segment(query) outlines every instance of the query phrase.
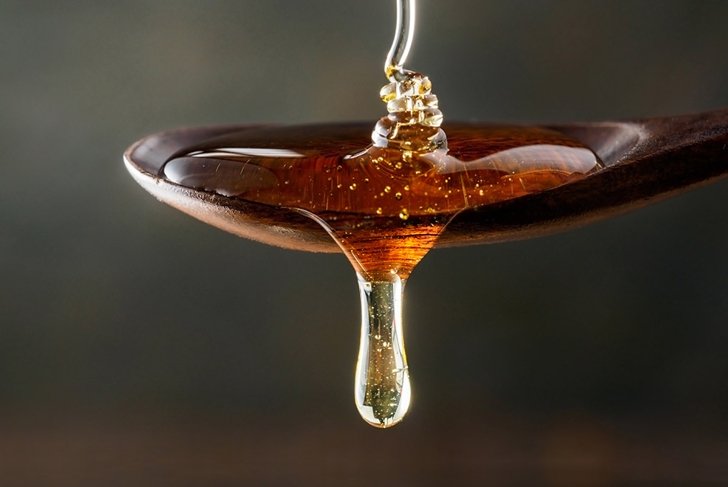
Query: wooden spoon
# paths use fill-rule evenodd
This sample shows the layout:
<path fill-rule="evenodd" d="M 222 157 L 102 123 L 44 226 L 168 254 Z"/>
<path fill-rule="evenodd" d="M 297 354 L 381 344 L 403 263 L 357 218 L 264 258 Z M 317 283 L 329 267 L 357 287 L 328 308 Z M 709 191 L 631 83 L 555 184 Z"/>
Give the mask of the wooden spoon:
<path fill-rule="evenodd" d="M 628 211 L 716 180 L 728 174 L 728 108 L 702 114 L 628 121 L 554 125 L 545 126 L 564 133 L 594 150 L 604 163 L 605 169 L 574 182 L 539 193 L 462 211 L 449 225 L 438 241 L 437 247 L 448 247 L 507 241 L 534 237 L 585 224 Z M 168 158 L 192 143 L 240 130 L 245 126 L 222 126 L 175 130 L 146 137 L 129 148 L 123 157 L 127 167 L 138 183 L 161 200 L 189 214 L 237 235 L 285 248 L 318 252 L 340 252 L 339 248 L 319 224 L 293 211 L 179 186 L 157 177 Z"/>

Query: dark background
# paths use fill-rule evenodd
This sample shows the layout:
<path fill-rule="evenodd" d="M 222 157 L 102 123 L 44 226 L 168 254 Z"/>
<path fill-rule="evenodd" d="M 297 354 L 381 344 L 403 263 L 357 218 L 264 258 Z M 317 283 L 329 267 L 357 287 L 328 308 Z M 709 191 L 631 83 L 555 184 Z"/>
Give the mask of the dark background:
<path fill-rule="evenodd" d="M 415 397 L 410 417 L 393 431 L 369 429 L 358 417 L 352 403 L 353 363 L 357 347 L 359 308 L 353 272 L 343 256 L 295 253 L 244 241 L 208 227 L 156 202 L 131 180 L 120 161 L 124 148 L 148 133 L 183 125 L 264 122 L 291 123 L 376 119 L 385 111 L 377 96 L 394 21 L 394 1 L 245 1 L 65 2 L 0 0 L 0 473 L 0 485 L 111 486 L 346 485 L 537 485 L 699 484 L 728 482 L 728 235 L 726 182 L 718 183 L 634 213 L 557 236 L 494 246 L 435 251 L 425 259 L 408 284 L 405 320 Z M 695 112 L 728 106 L 728 1 L 541 1 L 421 0 L 419 29 L 410 67 L 429 73 L 447 119 L 518 121 L 599 120 Z"/>

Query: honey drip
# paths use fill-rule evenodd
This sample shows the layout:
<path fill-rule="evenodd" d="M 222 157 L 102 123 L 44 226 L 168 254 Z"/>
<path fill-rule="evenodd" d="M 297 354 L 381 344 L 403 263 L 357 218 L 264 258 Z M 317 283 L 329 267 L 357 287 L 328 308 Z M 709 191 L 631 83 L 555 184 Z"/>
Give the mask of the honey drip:
<path fill-rule="evenodd" d="M 538 128 L 490 127 L 453 124 L 442 130 L 443 117 L 428 77 L 403 68 L 414 28 L 414 0 L 398 1 L 398 31 L 385 70 L 390 82 L 379 92 L 389 114 L 378 121 L 369 138 L 359 125 L 260 128 L 236 131 L 193 144 L 166 161 L 158 176 L 177 185 L 272 207 L 296 211 L 316 221 L 334 238 L 357 272 L 362 304 L 362 335 L 356 374 L 355 399 L 359 412 L 368 423 L 378 427 L 389 427 L 402 420 L 410 404 L 410 383 L 402 332 L 401 307 L 404 284 L 414 268 L 433 246 L 449 222 L 463 209 L 491 204 L 546 190 L 581 178 L 602 166 L 592 150 L 556 131 Z"/>
<path fill-rule="evenodd" d="M 362 320 L 360 346 L 355 375 L 355 403 L 362 418 L 373 426 L 385 428 L 394 425 L 403 419 L 409 407 L 411 394 L 411 388 L 402 332 L 402 304 L 404 280 L 396 278 L 386 282 L 369 282 L 358 275 L 362 313 Z"/>

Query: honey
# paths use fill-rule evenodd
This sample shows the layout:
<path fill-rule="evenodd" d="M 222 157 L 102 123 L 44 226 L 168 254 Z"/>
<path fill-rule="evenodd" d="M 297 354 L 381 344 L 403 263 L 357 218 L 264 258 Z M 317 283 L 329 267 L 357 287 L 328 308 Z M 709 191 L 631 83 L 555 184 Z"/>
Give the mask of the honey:
<path fill-rule="evenodd" d="M 362 417 L 371 425 L 385 428 L 401 422 L 410 406 L 411 388 L 403 335 L 402 308 L 403 290 L 409 276 L 449 224 L 463 210 L 485 206 L 547 190 L 582 178 L 603 166 L 594 152 L 574 139 L 551 129 L 445 122 L 429 78 L 403 67 L 414 32 L 414 0 L 397 0 L 398 30 L 384 69 L 389 82 L 379 91 L 388 113 L 375 124 L 348 124 L 241 128 L 226 130 L 210 130 L 207 139 L 196 134 L 185 143 L 184 130 L 175 135 L 175 151 L 160 161 L 153 145 L 136 147 L 135 151 L 155 161 L 134 166 L 158 179 L 146 188 L 162 199 L 204 221 L 230 231 L 253 220 L 286 231 L 291 215 L 303 215 L 320 224 L 339 246 L 356 270 L 362 307 L 361 339 L 355 378 L 355 402 Z M 242 221 L 239 210 L 227 211 L 231 200 L 247 210 Z M 202 194 L 222 197 L 200 205 Z"/>

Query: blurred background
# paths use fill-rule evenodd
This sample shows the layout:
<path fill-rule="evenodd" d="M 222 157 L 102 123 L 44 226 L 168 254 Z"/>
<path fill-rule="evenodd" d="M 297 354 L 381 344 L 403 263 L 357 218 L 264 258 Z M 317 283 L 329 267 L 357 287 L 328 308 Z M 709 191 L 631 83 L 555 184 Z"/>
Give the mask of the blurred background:
<path fill-rule="evenodd" d="M 364 425 L 352 405 L 353 371 L 360 313 L 354 275 L 344 256 L 295 253 L 237 239 L 156 202 L 129 178 L 120 160 L 125 147 L 148 133 L 185 125 L 268 122 L 289 123 L 377 119 L 385 111 L 376 94 L 385 81 L 382 68 L 394 27 L 394 1 L 86 1 L 68 2 L 0 0 L 0 140 L 3 181 L 0 197 L 0 472 L 2 486 L 97 486 L 368 485 L 666 485 L 728 482 L 728 223 L 728 180 L 633 213 L 558 236 L 501 245 L 434 251 L 421 264 L 408 284 L 405 319 L 414 390 L 412 413 L 402 425 L 384 433 Z M 695 112 L 728 106 L 728 2 L 701 0 L 534 1 L 420 0 L 419 25 L 410 67 L 429 73 L 447 120 L 554 121 L 614 119 Z"/>

